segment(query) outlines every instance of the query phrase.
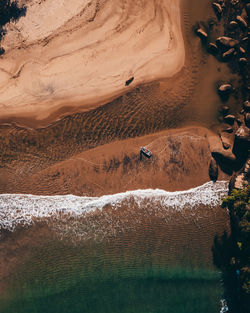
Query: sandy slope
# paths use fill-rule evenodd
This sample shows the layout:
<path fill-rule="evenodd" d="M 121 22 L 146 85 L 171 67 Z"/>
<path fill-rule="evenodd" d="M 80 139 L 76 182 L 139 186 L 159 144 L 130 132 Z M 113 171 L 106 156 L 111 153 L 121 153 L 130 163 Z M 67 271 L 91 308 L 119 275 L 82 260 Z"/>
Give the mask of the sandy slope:
<path fill-rule="evenodd" d="M 161 77 L 170 77 L 182 68 L 185 58 L 185 53 L 180 23 L 180 0 L 162 0 L 76 0 L 70 1 L 64 0 L 24 1 L 27 6 L 27 14 L 16 23 L 8 25 L 7 34 L 2 44 L 7 53 L 1 58 L 0 69 L 0 116 L 21 115 L 31 116 L 41 119 L 46 118 L 54 110 L 66 105 L 84 105 L 88 108 L 93 107 L 96 103 L 105 101 L 140 83 L 154 80 Z M 125 83 L 132 75 L 136 78 L 130 87 L 125 87 Z"/>

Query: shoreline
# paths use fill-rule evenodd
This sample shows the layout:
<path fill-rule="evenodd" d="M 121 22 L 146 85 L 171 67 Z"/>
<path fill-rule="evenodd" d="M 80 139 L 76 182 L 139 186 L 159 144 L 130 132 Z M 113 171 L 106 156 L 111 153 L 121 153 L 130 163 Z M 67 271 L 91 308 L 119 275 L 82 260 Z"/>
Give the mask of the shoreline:
<path fill-rule="evenodd" d="M 99 214 L 108 207 L 115 209 L 117 206 L 126 205 L 126 202 L 135 204 L 143 207 L 147 203 L 151 201 L 161 207 L 171 208 L 177 212 L 188 209 L 192 210 L 201 205 L 214 207 L 220 204 L 223 197 L 227 195 L 228 181 L 218 181 L 214 183 L 210 181 L 202 185 L 186 190 L 170 192 L 158 189 L 133 190 L 115 194 L 104 195 L 99 197 L 95 197 L 68 195 L 57 195 L 49 196 L 25 194 L 0 194 L 0 216 L 3 215 L 0 224 L 0 229 L 5 230 L 14 231 L 20 225 L 28 226 L 34 223 L 33 219 L 40 219 L 55 218 L 55 220 L 62 218 L 66 219 L 72 216 L 86 217 L 90 214 Z"/>

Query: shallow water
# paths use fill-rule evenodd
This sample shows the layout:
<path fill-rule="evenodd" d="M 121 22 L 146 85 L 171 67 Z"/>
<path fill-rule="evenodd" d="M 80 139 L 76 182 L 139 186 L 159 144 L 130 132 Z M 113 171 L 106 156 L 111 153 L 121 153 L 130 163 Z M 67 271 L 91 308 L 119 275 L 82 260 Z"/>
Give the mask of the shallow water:
<path fill-rule="evenodd" d="M 211 183 L 183 192 L 168 192 L 161 190 L 141 190 L 96 198 L 67 196 L 43 197 L 28 195 L 0 195 L 1 236 L 0 247 L 0 256 L 2 271 L 0 271 L 0 313 L 55 312 L 144 312 L 219 312 L 219 301 L 223 292 L 220 280 L 220 274 L 213 264 L 212 248 L 214 237 L 229 229 L 229 224 L 227 211 L 219 207 L 220 200 L 227 193 L 227 182 L 220 182 L 215 184 Z"/>

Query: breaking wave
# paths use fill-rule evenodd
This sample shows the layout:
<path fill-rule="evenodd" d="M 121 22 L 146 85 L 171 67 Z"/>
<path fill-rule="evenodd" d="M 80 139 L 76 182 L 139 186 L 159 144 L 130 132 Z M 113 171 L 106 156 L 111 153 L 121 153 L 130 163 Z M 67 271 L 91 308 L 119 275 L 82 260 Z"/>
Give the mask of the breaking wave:
<path fill-rule="evenodd" d="M 145 201 L 156 202 L 163 208 L 171 208 L 177 211 L 187 208 L 193 208 L 198 205 L 213 206 L 220 204 L 221 200 L 227 193 L 228 182 L 224 181 L 219 181 L 215 183 L 208 182 L 201 186 L 184 191 L 169 192 L 158 189 L 150 189 L 130 191 L 111 195 L 106 195 L 99 197 L 82 197 L 71 195 L 45 196 L 39 196 L 24 194 L 0 194 L 0 230 L 4 229 L 12 231 L 19 225 L 31 225 L 37 219 L 47 219 L 51 217 L 57 217 L 59 220 L 61 215 L 78 216 L 83 216 L 97 210 L 101 210 L 108 205 L 114 208 L 118 207 L 125 201 L 129 201 L 133 200 L 139 207 L 145 204 Z"/>

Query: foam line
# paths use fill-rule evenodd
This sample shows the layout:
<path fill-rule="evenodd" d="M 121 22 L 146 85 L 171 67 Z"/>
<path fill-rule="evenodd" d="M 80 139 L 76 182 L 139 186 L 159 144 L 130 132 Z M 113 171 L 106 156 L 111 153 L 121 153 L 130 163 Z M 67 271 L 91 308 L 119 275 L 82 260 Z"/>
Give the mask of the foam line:
<path fill-rule="evenodd" d="M 101 210 L 105 205 L 110 205 L 114 207 L 126 200 L 132 199 L 140 206 L 145 200 L 156 201 L 163 207 L 173 208 L 177 210 L 181 210 L 186 207 L 193 208 L 201 204 L 213 206 L 218 205 L 223 197 L 227 194 L 228 186 L 228 182 L 224 181 L 219 181 L 215 183 L 208 182 L 201 186 L 184 191 L 169 192 L 161 189 L 150 189 L 130 191 L 110 195 L 106 195 L 99 197 L 82 197 L 71 195 L 45 196 L 40 196 L 24 194 L 0 194 L 0 229 L 14 230 L 17 225 L 31 225 L 34 218 L 47 218 L 64 213 L 77 216 L 81 216 L 87 213 L 92 212 L 98 209 Z"/>

